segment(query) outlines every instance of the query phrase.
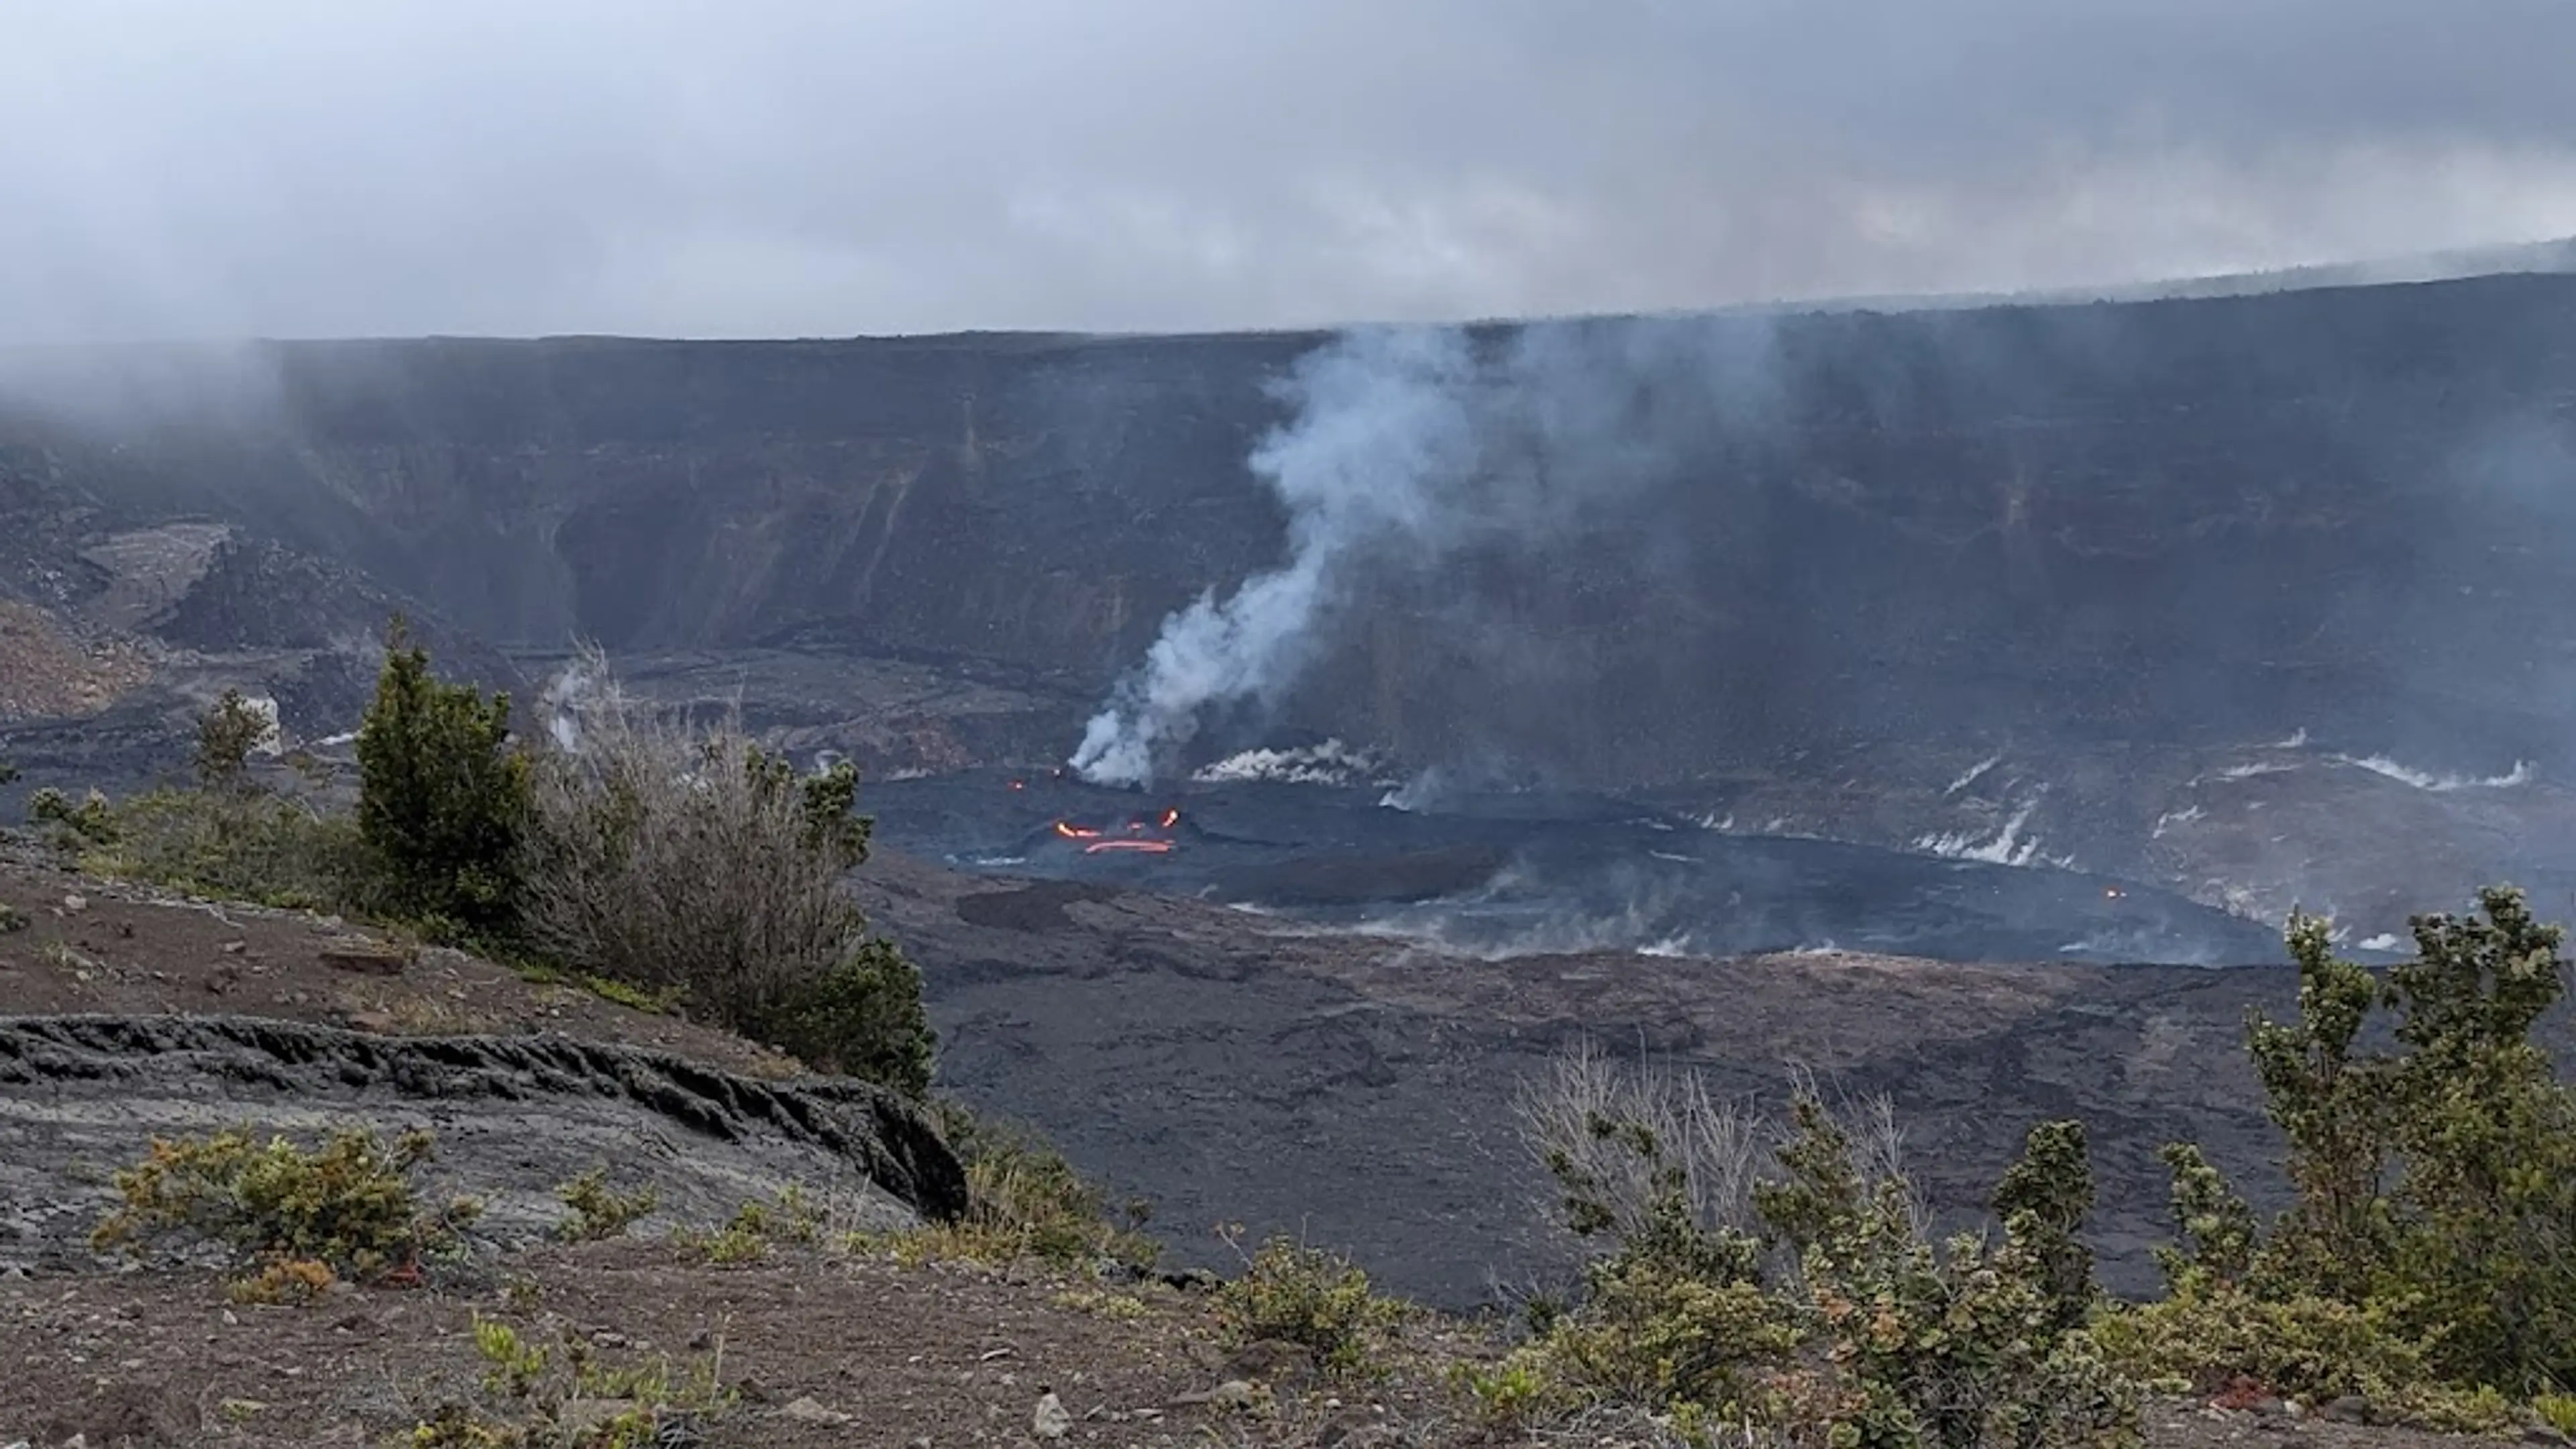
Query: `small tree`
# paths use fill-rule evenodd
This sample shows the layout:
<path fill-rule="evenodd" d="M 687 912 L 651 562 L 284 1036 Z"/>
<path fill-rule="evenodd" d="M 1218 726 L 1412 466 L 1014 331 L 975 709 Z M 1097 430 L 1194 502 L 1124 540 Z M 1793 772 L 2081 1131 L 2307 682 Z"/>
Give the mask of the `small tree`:
<path fill-rule="evenodd" d="M 249 755 L 275 739 L 278 727 L 270 714 L 249 702 L 237 688 L 226 688 L 216 703 L 198 717 L 194 770 L 201 784 L 210 789 L 237 789 L 247 781 Z"/>
<path fill-rule="evenodd" d="M 2287 1138 L 2294 1203 L 2266 1233 L 2195 1148 L 2168 1147 L 2181 1247 L 2161 1254 L 2182 1314 L 2195 1302 L 2231 1300 L 2338 1326 L 2345 1346 L 2301 1371 L 2314 1382 L 2368 1377 L 2353 1366 L 2366 1351 L 2456 1391 L 2486 1386 L 2525 1394 L 2576 1381 L 2576 1101 L 2530 1033 L 2565 990 L 2560 930 L 2535 921 L 2518 890 L 2482 890 L 2479 917 L 2419 916 L 2412 923 L 2419 954 L 2378 981 L 2365 968 L 2333 957 L 2322 920 L 2294 916 L 2287 940 L 2300 972 L 2299 1016 L 2289 1023 L 2251 1017 L 2247 1041 L 2274 1119 Z M 2395 1051 L 2360 1048 L 2368 1015 L 2382 1006 L 2396 1012 Z M 2248 1340 L 2248 1351 L 2275 1352 L 2279 1345 Z M 2208 1363 L 2209 1370 L 2245 1371 L 2247 1364 Z"/>
<path fill-rule="evenodd" d="M 2394 1063 L 2355 1054 L 2356 1041 L 2379 992 L 2367 969 L 2334 956 L 2324 920 L 2297 912 L 2286 930 L 2286 942 L 2300 974 L 2298 1019 L 2280 1024 L 2256 1014 L 2247 1021 L 2248 1050 L 2266 1094 L 2269 1113 L 2288 1141 L 2288 1173 L 2297 1197 L 2277 1241 L 2272 1268 L 2307 1287 L 2354 1303 L 2367 1293 L 2372 1268 L 2385 1257 L 2387 1221 L 2379 1203 L 2395 1098 Z"/>
<path fill-rule="evenodd" d="M 2039 1284 L 2051 1305 L 2050 1328 L 2060 1333 L 2082 1325 L 2095 1305 L 2092 1251 L 2077 1236 L 2096 1199 L 2085 1130 L 2079 1121 L 2061 1120 L 2037 1125 L 2027 1135 L 2024 1154 L 2003 1176 L 1994 1195 L 1993 1208 L 2011 1236 L 2038 1267 Z"/>
<path fill-rule="evenodd" d="M 443 684 L 430 674 L 427 650 L 412 645 L 399 618 L 391 629 L 376 693 L 364 717 L 357 745 L 361 774 L 359 831 L 383 876 L 379 884 L 389 908 L 402 915 L 475 934 L 504 935 L 515 927 L 517 896 L 512 874 L 513 854 L 527 794 L 527 761 L 510 745 L 508 695 L 498 692 L 487 699 L 472 686 Z"/>
<path fill-rule="evenodd" d="M 2396 1106 L 2389 1123 L 2388 1151 L 2404 1163 L 2392 1215 L 2400 1225 L 2384 1272 L 2397 1293 L 2422 1295 L 2427 1329 L 2438 1332 L 2436 1361 L 2458 1376 L 2529 1392 L 2576 1382 L 2576 1102 L 2530 1033 L 2565 989 L 2560 928 L 2536 921 L 2518 890 L 2498 888 L 2480 892 L 2481 919 L 2430 914 L 2412 922 L 2419 954 L 2390 971 L 2384 999 L 2402 1015 L 2395 1034 L 2405 1049 L 2390 1072 Z"/>

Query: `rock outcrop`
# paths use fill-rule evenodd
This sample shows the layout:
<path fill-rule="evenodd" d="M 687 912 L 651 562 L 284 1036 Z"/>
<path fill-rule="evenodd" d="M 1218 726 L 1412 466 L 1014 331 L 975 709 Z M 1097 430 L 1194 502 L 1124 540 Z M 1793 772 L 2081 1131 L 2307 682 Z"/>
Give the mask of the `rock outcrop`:
<path fill-rule="evenodd" d="M 956 1215 L 966 1204 L 962 1168 L 923 1114 L 890 1094 L 846 1079 L 762 1081 L 631 1048 L 557 1037 L 385 1037 L 301 1023 L 242 1017 L 68 1015 L 0 1018 L 0 1212 L 0 1264 L 84 1259 L 86 1235 L 110 1201 L 105 1170 L 140 1158 L 151 1138 L 244 1125 L 310 1139 L 342 1125 L 368 1124 L 388 1134 L 421 1126 L 436 1133 L 433 1181 L 487 1202 L 480 1230 L 501 1237 L 542 1235 L 563 1213 L 552 1188 L 605 1162 L 619 1187 L 651 1186 L 667 1219 L 714 1221 L 792 1181 L 822 1189 L 846 1227 L 888 1227 Z"/>

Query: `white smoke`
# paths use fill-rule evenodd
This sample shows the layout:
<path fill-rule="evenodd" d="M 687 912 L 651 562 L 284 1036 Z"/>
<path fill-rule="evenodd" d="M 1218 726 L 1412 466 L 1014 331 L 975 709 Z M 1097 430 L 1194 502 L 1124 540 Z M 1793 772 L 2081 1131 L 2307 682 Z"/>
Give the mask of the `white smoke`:
<path fill-rule="evenodd" d="M 1440 766 L 1434 765 L 1418 773 L 1382 795 L 1377 803 L 1379 807 L 1411 813 L 1434 809 L 1453 792 L 1451 773 Z"/>
<path fill-rule="evenodd" d="M 286 747 L 286 737 L 283 730 L 280 706 L 274 697 L 266 695 L 243 696 L 242 704 L 249 713 L 260 721 L 260 730 L 250 749 L 250 753 L 271 758 L 282 756 Z"/>
<path fill-rule="evenodd" d="M 2040 859 L 2040 837 L 2023 832 L 2039 806 L 2037 800 L 2023 802 L 1989 840 L 1969 831 L 1927 834 L 1914 841 L 1915 848 L 1942 858 L 2009 866 L 2027 866 Z"/>
<path fill-rule="evenodd" d="M 1999 753 L 1990 756 L 1971 767 L 1953 780 L 1943 791 L 1944 798 L 1954 796 L 1966 789 L 2001 763 L 2003 756 Z"/>
<path fill-rule="evenodd" d="M 1479 445 L 1469 397 L 1476 367 L 1464 335 L 1450 330 L 1396 329 L 1352 334 L 1299 361 L 1285 391 L 1300 410 L 1296 421 L 1264 438 L 1249 465 L 1289 509 L 1290 561 L 1248 580 L 1221 603 L 1212 589 L 1167 619 L 1142 668 L 1121 682 L 1108 706 L 1092 719 L 1071 763 L 1084 778 L 1100 784 L 1145 784 L 1168 755 L 1196 735 L 1202 709 L 1213 702 L 1275 697 L 1304 664 L 1314 622 L 1356 549 L 1385 539 L 1433 546 L 1457 531 L 1446 513 L 1459 480 L 1473 474 Z"/>
<path fill-rule="evenodd" d="M 568 754 L 579 754 L 582 744 L 580 722 L 583 712 L 603 689 L 616 690 L 603 653 L 586 648 L 577 654 L 543 686 L 539 699 L 549 736 L 557 748 Z"/>
<path fill-rule="evenodd" d="M 1275 707 L 1318 651 L 1328 614 L 1347 599 L 1357 572 L 1381 560 L 1418 569 L 1488 540 L 1539 544 L 1668 466 L 1680 437 L 1768 413 L 1768 333 L 1759 322 L 1694 320 L 1535 325 L 1481 345 L 1463 329 L 1379 328 L 1351 331 L 1300 359 L 1276 394 L 1296 412 L 1260 442 L 1248 465 L 1287 509 L 1289 558 L 1221 599 L 1213 588 L 1167 618 L 1143 662 L 1116 686 L 1069 762 L 1095 784 L 1149 783 L 1198 734 L 1209 708 L 1248 700 Z"/>
<path fill-rule="evenodd" d="M 1257 782 L 1302 784 L 1351 785 L 1371 782 L 1382 768 L 1375 753 L 1350 747 L 1338 739 L 1329 739 L 1318 745 L 1297 749 L 1256 749 L 1243 751 L 1197 770 L 1191 777 L 1194 783 L 1209 784 Z"/>
<path fill-rule="evenodd" d="M 2509 789 L 2529 784 L 2533 777 L 2532 765 L 2527 761 L 2518 761 L 2506 774 L 2484 777 L 2459 776 L 2416 769 L 2380 755 L 2358 757 L 2337 754 L 2335 762 L 2360 769 L 2423 791 L 2445 793 L 2471 789 Z"/>

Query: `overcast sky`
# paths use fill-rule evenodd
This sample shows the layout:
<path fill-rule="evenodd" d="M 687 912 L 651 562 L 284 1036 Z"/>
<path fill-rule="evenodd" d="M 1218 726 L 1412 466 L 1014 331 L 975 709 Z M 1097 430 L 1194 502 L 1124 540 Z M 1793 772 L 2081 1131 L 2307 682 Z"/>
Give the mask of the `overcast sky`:
<path fill-rule="evenodd" d="M 2576 0 L 865 0 L 0 0 L 0 338 L 602 332 L 690 335 L 837 335 L 983 327 L 1160 330 L 1684 307 L 1784 298 L 2114 283 L 2576 234 Z"/>

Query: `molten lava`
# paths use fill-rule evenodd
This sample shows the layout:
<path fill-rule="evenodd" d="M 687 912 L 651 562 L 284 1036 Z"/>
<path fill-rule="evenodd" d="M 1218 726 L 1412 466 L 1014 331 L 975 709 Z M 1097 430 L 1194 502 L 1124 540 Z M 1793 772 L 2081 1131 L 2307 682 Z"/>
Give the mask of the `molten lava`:
<path fill-rule="evenodd" d="M 1085 854 L 1096 854 L 1112 852 L 1137 852 L 1157 854 L 1168 853 L 1174 848 L 1172 841 L 1160 839 L 1112 838 L 1095 841 L 1085 847 Z"/>
<path fill-rule="evenodd" d="M 1173 850 L 1177 844 L 1168 834 L 1179 824 L 1180 812 L 1175 808 L 1167 808 L 1155 816 L 1135 816 L 1114 827 L 1095 827 L 1061 819 L 1053 822 L 1052 829 L 1059 838 L 1083 843 L 1084 854 L 1127 853 L 1165 854 Z"/>

